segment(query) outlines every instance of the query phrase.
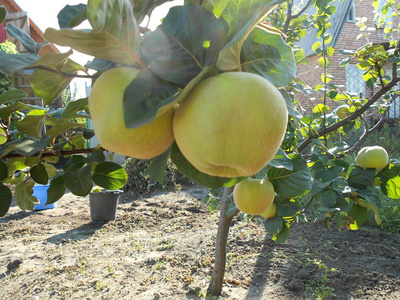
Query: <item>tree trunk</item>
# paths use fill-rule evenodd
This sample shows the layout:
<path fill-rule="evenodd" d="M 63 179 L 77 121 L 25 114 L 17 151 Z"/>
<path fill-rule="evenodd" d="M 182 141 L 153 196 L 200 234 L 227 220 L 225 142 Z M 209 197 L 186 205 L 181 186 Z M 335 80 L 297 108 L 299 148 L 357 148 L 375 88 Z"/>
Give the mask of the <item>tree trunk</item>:
<path fill-rule="evenodd" d="M 226 252 L 227 240 L 231 222 L 232 218 L 239 212 L 238 210 L 228 215 L 226 214 L 230 204 L 227 198 L 233 191 L 233 187 L 226 187 L 223 194 L 222 199 L 222 205 L 220 211 L 220 217 L 216 242 L 215 253 L 215 261 L 211 279 L 208 289 L 208 293 L 214 296 L 218 296 L 221 294 L 224 277 L 226 261 Z"/>

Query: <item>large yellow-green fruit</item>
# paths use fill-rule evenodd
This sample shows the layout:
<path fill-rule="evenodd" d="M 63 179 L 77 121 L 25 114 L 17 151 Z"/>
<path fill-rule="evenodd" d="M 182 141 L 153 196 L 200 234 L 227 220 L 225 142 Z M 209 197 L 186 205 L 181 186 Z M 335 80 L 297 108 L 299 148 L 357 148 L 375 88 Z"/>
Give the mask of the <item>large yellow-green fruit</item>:
<path fill-rule="evenodd" d="M 89 108 L 92 119 L 95 134 L 101 146 L 108 150 L 124 155 L 140 159 L 148 159 L 156 156 L 167 150 L 171 145 L 174 139 L 173 137 L 172 122 L 174 113 L 174 109 L 170 109 L 155 119 L 152 123 L 136 128 L 126 128 L 123 115 L 123 96 L 126 88 L 140 72 L 136 68 L 120 67 L 109 70 L 105 72 L 98 78 L 93 86 L 89 99 Z"/>
<path fill-rule="evenodd" d="M 275 217 L 277 212 L 277 207 L 275 203 L 271 203 L 271 205 L 262 213 L 260 215 L 267 219 Z"/>
<path fill-rule="evenodd" d="M 235 185 L 233 193 L 233 197 L 237 208 L 242 212 L 246 214 L 253 215 L 257 215 L 263 213 L 271 205 L 273 201 L 275 196 L 275 192 L 272 184 L 269 180 L 265 179 L 257 179 L 247 178 Z"/>
<path fill-rule="evenodd" d="M 202 172 L 213 176 L 226 177 L 250 176 L 256 173 L 269 163 L 278 151 L 286 130 L 288 115 L 285 101 L 277 88 L 261 76 L 244 72 L 227 72 L 205 79 L 182 101 L 175 114 L 173 122 L 174 135 L 178 146 L 185 157 L 193 166 Z"/>
<path fill-rule="evenodd" d="M 379 146 L 368 146 L 363 148 L 358 152 L 358 153 L 355 160 L 356 164 L 361 167 L 366 169 L 369 168 L 382 169 L 386 167 L 389 161 L 389 157 L 386 151 L 383 147 Z"/>

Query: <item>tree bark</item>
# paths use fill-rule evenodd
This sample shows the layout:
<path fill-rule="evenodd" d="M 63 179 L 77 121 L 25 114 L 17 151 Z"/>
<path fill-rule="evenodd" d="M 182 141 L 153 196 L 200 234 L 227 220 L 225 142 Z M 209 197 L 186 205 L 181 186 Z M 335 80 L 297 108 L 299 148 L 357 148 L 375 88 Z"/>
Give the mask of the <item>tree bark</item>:
<path fill-rule="evenodd" d="M 234 216 L 238 214 L 238 210 L 228 215 L 227 212 L 230 204 L 227 198 L 233 191 L 233 187 L 226 187 L 223 194 L 222 199 L 222 205 L 220 211 L 220 216 L 217 235 L 215 251 L 215 261 L 211 279 L 208 289 L 208 293 L 214 296 L 218 296 L 221 294 L 224 277 L 226 261 L 226 252 L 227 240 L 230 227 L 231 221 Z"/>

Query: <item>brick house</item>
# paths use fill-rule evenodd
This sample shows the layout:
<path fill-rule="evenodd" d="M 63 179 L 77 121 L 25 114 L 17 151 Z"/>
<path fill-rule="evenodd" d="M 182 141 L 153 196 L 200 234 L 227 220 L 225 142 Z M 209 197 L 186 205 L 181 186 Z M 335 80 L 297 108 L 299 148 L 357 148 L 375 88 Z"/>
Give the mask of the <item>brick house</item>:
<path fill-rule="evenodd" d="M 342 68 L 339 63 L 350 56 L 337 52 L 341 49 L 352 50 L 357 50 L 368 42 L 384 44 L 389 41 L 385 37 L 384 29 L 378 27 L 379 17 L 374 21 L 376 12 L 372 6 L 373 0 L 346 0 L 344 1 L 336 0 L 332 3 L 337 9 L 330 21 L 332 25 L 327 31 L 332 35 L 332 39 L 328 46 L 332 46 L 335 50 L 335 54 L 330 58 L 331 64 L 327 72 L 333 76 L 332 82 L 342 90 L 364 96 L 368 98 L 375 92 L 377 88 L 368 88 L 362 78 L 363 71 L 356 66 L 356 60 Z M 304 50 L 310 61 L 310 65 L 300 65 L 298 77 L 311 87 L 315 86 L 321 82 L 322 68 L 318 66 L 318 60 L 320 56 L 315 55 L 312 49 L 312 45 L 319 40 L 316 35 L 318 29 L 312 28 L 307 32 L 305 37 L 301 39 L 300 44 Z M 315 95 L 307 95 L 300 95 L 296 98 L 307 112 L 311 111 L 313 107 L 321 101 L 315 98 Z M 357 38 L 361 32 L 356 22 L 362 18 L 367 18 L 366 27 L 376 29 L 373 31 L 368 31 L 368 37 Z M 393 22 L 393 28 L 397 28 L 400 18 L 395 16 L 390 16 L 388 20 Z M 381 9 L 386 0 L 380 0 L 378 12 L 382 15 Z M 311 15 L 316 12 L 316 8 L 312 7 L 306 11 Z M 328 105 L 333 108 L 341 104 L 340 103 L 330 102 Z M 391 114 L 399 117 L 399 109 Z"/>
<path fill-rule="evenodd" d="M 22 29 L 32 37 L 32 39 L 38 43 L 45 42 L 42 31 L 39 28 L 28 16 L 27 12 L 23 11 L 14 0 L 0 0 L 0 6 L 4 6 L 8 12 L 5 22 L 0 25 L 0 43 L 8 40 L 13 43 L 16 44 L 18 52 L 22 53 L 26 53 L 26 51 L 22 44 L 14 38 L 8 35 L 5 28 L 8 24 L 12 24 L 12 25 Z M 24 90 L 27 94 L 27 97 L 22 99 L 26 103 L 43 106 L 42 100 L 34 94 L 29 82 L 29 78 L 33 71 L 34 70 L 24 69 L 17 73 L 14 78 L 14 83 L 16 88 Z M 47 53 L 61 53 L 53 44 L 48 44 L 42 48 L 39 54 L 41 56 Z M 52 105 L 55 107 L 62 107 L 62 100 L 60 96 Z"/>

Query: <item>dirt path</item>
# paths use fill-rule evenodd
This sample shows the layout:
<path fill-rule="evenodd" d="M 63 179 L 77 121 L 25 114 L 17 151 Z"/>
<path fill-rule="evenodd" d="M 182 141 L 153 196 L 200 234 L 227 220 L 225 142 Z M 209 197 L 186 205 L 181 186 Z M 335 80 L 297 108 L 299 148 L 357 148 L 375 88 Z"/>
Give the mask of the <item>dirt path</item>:
<path fill-rule="evenodd" d="M 90 219 L 88 199 L 67 194 L 58 202 L 56 208 L 34 212 L 23 212 L 14 206 L 5 218 L 0 219 L 0 299 L 202 299 L 208 284 L 213 264 L 213 252 L 218 219 L 199 201 L 207 191 L 196 186 L 176 192 L 161 193 L 148 198 L 137 199 L 127 192 L 121 197 L 116 221 L 105 223 L 92 223 Z M 368 228 L 358 231 L 329 231 L 319 224 L 296 224 L 290 240 L 281 245 L 275 245 L 266 234 L 260 222 L 247 223 L 236 220 L 230 232 L 226 276 L 222 299 L 400 299 L 400 235 L 387 233 L 375 228 Z"/>

